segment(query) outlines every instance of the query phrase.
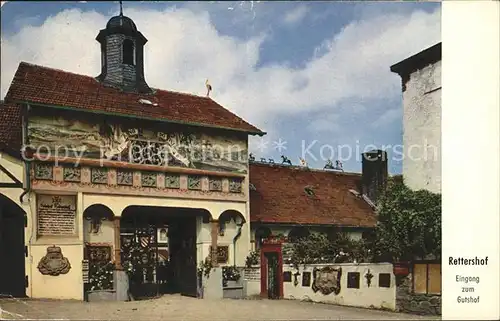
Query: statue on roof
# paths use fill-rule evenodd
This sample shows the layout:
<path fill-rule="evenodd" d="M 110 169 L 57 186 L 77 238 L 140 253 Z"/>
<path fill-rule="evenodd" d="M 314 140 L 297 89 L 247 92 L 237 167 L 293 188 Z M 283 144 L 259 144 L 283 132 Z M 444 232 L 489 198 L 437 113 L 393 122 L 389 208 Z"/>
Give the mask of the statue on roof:
<path fill-rule="evenodd" d="M 287 164 L 291 166 L 292 166 L 292 163 L 290 159 L 283 155 L 281 155 L 282 160 L 282 164 Z"/>
<path fill-rule="evenodd" d="M 323 169 L 334 169 L 333 162 L 329 159 L 328 159 Z"/>

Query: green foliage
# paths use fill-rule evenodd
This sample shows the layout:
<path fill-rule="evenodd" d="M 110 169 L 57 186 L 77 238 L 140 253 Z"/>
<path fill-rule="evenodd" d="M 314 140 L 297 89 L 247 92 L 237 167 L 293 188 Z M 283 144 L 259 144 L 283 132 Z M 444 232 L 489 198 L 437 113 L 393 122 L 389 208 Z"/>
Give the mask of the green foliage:
<path fill-rule="evenodd" d="M 284 255 L 286 258 L 286 262 L 297 268 L 301 265 L 325 263 L 346 263 L 355 261 L 359 263 L 369 261 L 370 257 L 370 252 L 363 240 L 351 240 L 346 233 L 335 233 L 333 237 L 329 237 L 325 234 L 321 233 L 313 233 L 309 236 L 305 238 L 301 238 L 294 242 L 286 244 L 284 248 Z"/>
<path fill-rule="evenodd" d="M 258 251 L 253 251 L 249 253 L 250 254 L 246 257 L 246 261 L 245 264 L 247 268 L 249 268 L 253 265 L 258 265 L 260 261 L 260 252 Z"/>
<path fill-rule="evenodd" d="M 211 260 L 210 256 L 209 256 L 205 258 L 205 260 L 200 262 L 200 264 L 198 268 L 198 275 L 201 277 L 203 275 L 208 278 L 213 268 L 212 260 Z"/>
<path fill-rule="evenodd" d="M 90 264 L 89 269 L 89 286 L 88 286 L 91 291 L 98 290 L 113 290 L 113 272 L 116 268 L 112 262 L 103 263 L 101 262 L 97 262 Z"/>
<path fill-rule="evenodd" d="M 413 191 L 406 186 L 402 180 L 390 180 L 386 190 L 380 199 L 377 210 L 378 222 L 371 247 L 379 261 L 408 261 L 418 258 L 424 258 L 430 255 L 440 259 L 441 253 L 441 195 L 422 190 L 418 191 Z"/>

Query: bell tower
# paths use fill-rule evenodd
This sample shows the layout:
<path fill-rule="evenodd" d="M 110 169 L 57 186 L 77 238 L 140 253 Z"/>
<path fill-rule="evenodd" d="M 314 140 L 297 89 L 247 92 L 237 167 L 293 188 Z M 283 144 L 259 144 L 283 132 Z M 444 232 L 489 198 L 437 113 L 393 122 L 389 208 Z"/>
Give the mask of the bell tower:
<path fill-rule="evenodd" d="M 144 46 L 148 40 L 137 29 L 134 22 L 129 18 L 123 15 L 121 0 L 120 3 L 120 14 L 111 18 L 108 22 L 105 29 L 101 29 L 96 39 L 101 45 L 101 73 L 96 79 L 108 86 L 114 87 L 127 92 L 152 93 L 152 89 L 148 85 L 145 80 L 144 71 Z"/>

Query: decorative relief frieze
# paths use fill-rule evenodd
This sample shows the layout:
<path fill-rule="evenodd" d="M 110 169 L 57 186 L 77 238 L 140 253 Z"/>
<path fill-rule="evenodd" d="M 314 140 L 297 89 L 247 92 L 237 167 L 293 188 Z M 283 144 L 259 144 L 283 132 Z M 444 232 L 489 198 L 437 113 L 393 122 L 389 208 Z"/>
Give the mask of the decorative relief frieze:
<path fill-rule="evenodd" d="M 229 182 L 229 192 L 232 193 L 241 193 L 242 189 L 242 180 L 238 179 L 230 179 Z"/>
<path fill-rule="evenodd" d="M 37 267 L 41 274 L 46 275 L 57 276 L 61 274 L 67 274 L 71 268 L 69 260 L 63 256 L 61 248 L 56 246 L 52 246 L 47 248 L 45 256 L 41 258 Z"/>
<path fill-rule="evenodd" d="M 34 167 L 34 171 L 35 177 L 36 179 L 45 180 L 52 180 L 53 178 L 53 166 L 52 164 L 40 163 L 36 163 Z"/>
<path fill-rule="evenodd" d="M 165 174 L 165 187 L 168 188 L 179 189 L 180 187 L 180 175 L 170 174 Z"/>
<path fill-rule="evenodd" d="M 122 170 L 117 170 L 117 184 L 120 185 L 132 186 L 133 184 L 133 173 L 132 171 Z"/>
<path fill-rule="evenodd" d="M 81 168 L 72 166 L 68 166 L 63 168 L 63 179 L 64 181 L 75 182 L 80 182 L 81 180 Z"/>
<path fill-rule="evenodd" d="M 146 187 L 157 187 L 157 175 L 156 173 L 148 172 L 142 172 L 141 175 L 141 186 Z"/>
<path fill-rule="evenodd" d="M 216 258 L 218 264 L 224 264 L 228 262 L 229 256 L 229 246 L 225 245 L 217 245 L 215 253 L 213 250 L 213 248 L 214 247 L 210 246 L 210 253 L 214 253 Z"/>
<path fill-rule="evenodd" d="M 212 191 L 222 191 L 222 179 L 218 178 L 209 178 L 209 190 Z"/>
<path fill-rule="evenodd" d="M 96 167 L 91 169 L 91 182 L 95 184 L 107 184 L 108 182 L 108 172 L 107 168 L 100 168 Z"/>
<path fill-rule="evenodd" d="M 188 189 L 191 190 L 201 190 L 201 176 L 188 176 Z"/>

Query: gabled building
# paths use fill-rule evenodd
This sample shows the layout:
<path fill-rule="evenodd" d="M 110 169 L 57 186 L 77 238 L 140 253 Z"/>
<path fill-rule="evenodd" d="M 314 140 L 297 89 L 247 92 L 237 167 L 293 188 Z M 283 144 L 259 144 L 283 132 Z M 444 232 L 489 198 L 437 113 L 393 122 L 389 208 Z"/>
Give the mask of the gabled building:
<path fill-rule="evenodd" d="M 373 229 L 377 221 L 375 211 L 375 205 L 380 192 L 384 188 L 387 178 L 387 153 L 382 151 L 374 151 L 363 154 L 362 163 L 363 172 L 359 174 L 328 170 L 320 170 L 297 166 L 292 166 L 255 162 L 250 162 L 250 191 L 251 231 L 254 248 L 259 248 L 263 240 L 271 235 L 288 237 L 288 241 L 307 236 L 311 233 L 318 232 L 329 235 L 340 232 L 347 233 L 352 239 L 360 239 L 364 233 Z"/>
<path fill-rule="evenodd" d="M 197 265 L 208 256 L 216 256 L 219 263 L 229 262 L 242 266 L 250 249 L 250 206 L 248 188 L 248 135 L 266 134 L 234 114 L 210 98 L 153 88 L 148 85 L 144 71 L 144 47 L 147 41 L 131 19 L 121 14 L 111 18 L 95 39 L 101 44 L 101 73 L 96 78 L 23 62 L 20 63 L 0 111 L 0 242 L 2 269 L 0 276 L 0 293 L 39 298 L 83 299 L 85 294 L 99 287 L 95 267 L 111 262 L 115 268 L 114 281 L 116 287 L 126 270 L 131 274 L 130 292 L 136 296 L 147 296 L 171 291 L 197 295 Z M 218 221 L 230 221 L 235 230 L 234 235 L 221 233 Z M 127 300 L 127 294 L 115 288 L 115 297 Z"/>

